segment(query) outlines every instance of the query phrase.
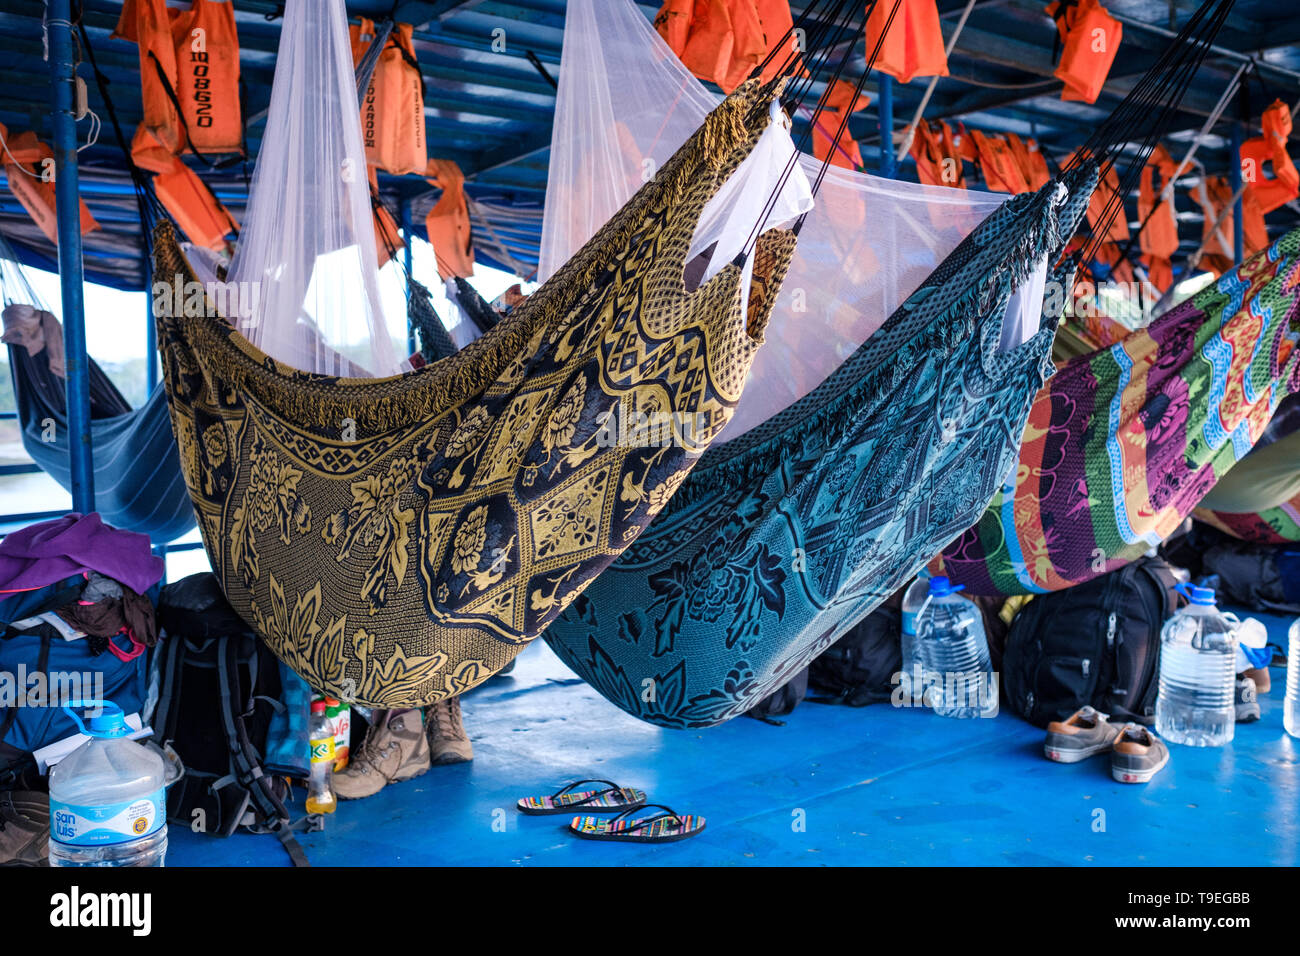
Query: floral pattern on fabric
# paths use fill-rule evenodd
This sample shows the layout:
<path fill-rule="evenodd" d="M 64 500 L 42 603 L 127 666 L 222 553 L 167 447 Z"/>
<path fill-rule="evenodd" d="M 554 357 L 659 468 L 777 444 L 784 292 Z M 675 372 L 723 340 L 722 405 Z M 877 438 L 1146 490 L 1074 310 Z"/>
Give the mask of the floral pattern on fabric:
<path fill-rule="evenodd" d="M 569 605 L 649 524 L 731 417 L 794 247 L 793 233 L 773 229 L 760 236 L 748 317 L 740 299 L 741 269 L 732 264 L 692 293 L 684 288 L 685 258 L 702 209 L 763 133 L 778 86 L 752 82 L 724 101 L 696 134 L 578 254 L 510 316 L 458 354 L 410 373 L 385 379 L 342 379 L 304 373 L 279 364 L 214 317 L 164 314 L 157 319 L 173 425 L 183 438 L 183 468 L 208 552 L 228 598 L 278 656 L 318 690 L 372 707 L 415 707 L 464 692 L 501 669 Z M 601 438 L 610 415 L 649 402 L 670 414 L 690 415 L 700 426 L 674 443 L 657 448 Z M 155 275 L 192 279 L 168 223 L 156 235 Z"/>
<path fill-rule="evenodd" d="M 1106 348 L 1069 360 L 1037 395 L 1030 413 L 1014 479 L 1002 488 L 980 520 L 943 551 L 944 572 L 974 595 L 1041 593 L 1080 584 L 1135 559 L 1175 531 L 1219 478 L 1255 445 L 1280 402 L 1300 386 L 1300 232 L 1296 229 L 1198 294 Z M 1283 505 L 1256 525 L 1248 515 L 1237 519 L 1238 527 L 1265 540 L 1284 540 L 1288 529 L 1300 538 L 1300 510 Z M 1233 520 L 1198 514 L 1231 532 Z"/>
<path fill-rule="evenodd" d="M 919 570 L 945 544 L 976 520 L 1011 468 L 1032 397 L 1050 372 L 1050 351 L 1057 315 L 1044 315 L 1036 335 L 1007 353 L 999 350 L 1002 319 L 1015 286 L 1041 256 L 1055 256 L 1083 213 L 1095 182 L 1095 170 L 1081 169 L 1038 192 L 1012 198 L 975 230 L 869 340 L 815 391 L 745 435 L 707 453 L 648 530 L 549 627 L 544 636 L 556 654 L 609 700 L 635 717 L 667 727 L 706 727 L 736 717 L 782 685 Z"/>

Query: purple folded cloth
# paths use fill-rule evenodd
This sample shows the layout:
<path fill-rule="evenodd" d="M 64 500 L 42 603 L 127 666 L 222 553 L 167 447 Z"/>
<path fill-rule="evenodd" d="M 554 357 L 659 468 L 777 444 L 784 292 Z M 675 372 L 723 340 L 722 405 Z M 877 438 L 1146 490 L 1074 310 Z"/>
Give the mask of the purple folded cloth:
<path fill-rule="evenodd" d="M 0 593 L 29 590 L 47 586 L 75 574 L 92 570 L 114 579 L 141 595 L 164 576 L 165 563 L 152 553 L 148 535 L 118 529 L 104 524 L 99 513 L 70 513 L 62 517 L 31 525 L 8 535 L 0 543 Z"/>

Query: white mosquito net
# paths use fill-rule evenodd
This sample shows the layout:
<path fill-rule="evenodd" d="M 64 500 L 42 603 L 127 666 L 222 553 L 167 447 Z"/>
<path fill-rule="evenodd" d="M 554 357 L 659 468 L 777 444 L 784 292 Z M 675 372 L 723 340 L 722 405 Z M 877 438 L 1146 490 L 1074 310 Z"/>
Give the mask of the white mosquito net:
<path fill-rule="evenodd" d="M 271 356 L 298 369 L 330 375 L 390 375 L 404 368 L 400 340 L 406 319 L 402 315 L 395 337 L 386 322 L 379 289 L 376 245 L 351 49 L 343 0 L 288 0 L 285 8 L 269 110 L 253 176 L 245 220 L 227 278 L 232 286 L 228 297 L 238 294 L 238 315 L 227 316 L 256 345 Z"/>
<path fill-rule="evenodd" d="M 736 415 L 719 440 L 732 440 L 813 390 L 865 341 L 960 241 L 1007 197 L 982 192 L 911 184 L 832 167 L 816 196 L 816 207 L 802 227 L 795 255 Z M 568 0 L 544 217 L 539 278 L 548 278 L 606 222 L 700 125 L 719 99 L 689 73 L 632 0 Z M 710 267 L 725 265 L 748 236 L 772 190 L 763 184 L 780 150 L 772 142 L 767 160 L 756 151 L 710 207 L 731 201 L 730 215 L 707 209 L 693 248 L 698 252 L 717 240 Z M 1008 328 L 1017 330 L 1003 345 L 1016 345 L 1027 329 L 1036 330 L 1041 299 L 1028 290 L 1009 307 Z M 797 183 L 783 193 L 781 208 L 767 218 L 770 226 L 802 206 Z M 821 162 L 808 154 L 800 159 L 808 179 L 815 178 Z"/>

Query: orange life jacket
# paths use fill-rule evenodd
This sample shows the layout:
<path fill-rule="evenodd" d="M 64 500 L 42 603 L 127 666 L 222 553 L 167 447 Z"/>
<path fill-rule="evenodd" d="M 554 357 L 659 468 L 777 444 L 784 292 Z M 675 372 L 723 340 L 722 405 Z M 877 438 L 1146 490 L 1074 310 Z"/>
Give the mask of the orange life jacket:
<path fill-rule="evenodd" d="M 1160 194 L 1176 172 L 1176 165 L 1164 145 L 1157 145 L 1142 170 L 1139 188 L 1138 209 L 1139 222 L 1145 223 L 1137 237 L 1143 253 L 1142 260 L 1147 267 L 1150 282 L 1163 294 L 1173 282 L 1172 259 L 1179 246 L 1177 222 L 1173 202 L 1161 199 Z"/>
<path fill-rule="evenodd" d="M 1121 258 L 1122 250 L 1117 244 L 1110 244 L 1113 249 L 1113 261 L 1111 265 L 1109 280 L 1113 282 L 1132 283 L 1136 281 L 1136 277 L 1132 264 L 1129 260 Z"/>
<path fill-rule="evenodd" d="M 909 152 L 916 161 L 919 181 L 929 185 L 942 185 L 966 189 L 961 156 L 951 128 L 946 122 L 941 122 L 937 131 L 924 119 L 917 127 Z"/>
<path fill-rule="evenodd" d="M 1138 209 L 1139 222 L 1145 223 L 1139 235 L 1139 243 L 1143 253 L 1166 259 L 1172 258 L 1179 246 L 1178 232 L 1175 209 L 1172 202 L 1160 198 L 1161 192 L 1175 174 L 1177 166 L 1164 145 L 1156 145 L 1142 171 L 1139 188 Z"/>
<path fill-rule="evenodd" d="M 242 151 L 243 143 L 239 89 L 240 66 L 238 41 L 232 3 L 212 0 L 193 0 L 190 11 L 178 13 L 172 26 L 175 48 L 177 79 L 175 91 L 181 104 L 189 146 L 198 153 L 229 153 Z"/>
<path fill-rule="evenodd" d="M 1093 235 L 1098 243 L 1116 244 L 1115 256 L 1110 262 L 1117 261 L 1119 252 L 1118 245 L 1127 243 L 1131 236 L 1126 213 L 1122 207 L 1109 223 L 1102 222 L 1109 206 L 1113 209 L 1112 199 L 1118 196 L 1120 189 L 1120 180 L 1115 166 L 1111 164 L 1099 181 L 1097 187 L 1090 198 L 1086 217 Z M 1106 227 L 1104 233 L 1099 233 L 1104 224 Z"/>
<path fill-rule="evenodd" d="M 1011 133 L 1004 134 L 1011 153 L 1029 190 L 1036 190 L 1045 185 L 1051 179 L 1046 160 L 1035 139 L 1021 140 L 1019 136 Z"/>
<path fill-rule="evenodd" d="M 1230 209 L 1220 222 L 1217 231 L 1213 228 L 1220 214 L 1232 195 L 1231 187 L 1224 177 L 1206 176 L 1201 187 L 1191 193 L 1201 207 L 1204 215 L 1202 238 L 1204 252 L 1201 259 L 1201 266 L 1219 276 L 1232 267 L 1234 256 L 1233 234 L 1234 230 L 1234 214 Z"/>
<path fill-rule="evenodd" d="M 1111 267 L 1112 271 L 1120 262 L 1123 250 L 1120 244 L 1114 241 L 1104 241 L 1096 248 L 1095 257 L 1096 261 Z"/>
<path fill-rule="evenodd" d="M 979 160 L 979 155 L 977 147 L 973 139 L 970 135 L 963 122 L 959 121 L 953 135 L 953 141 L 961 159 L 976 164 Z"/>
<path fill-rule="evenodd" d="M 422 172 L 427 162 L 423 83 L 421 72 L 415 57 L 412 39 L 413 27 L 409 24 L 396 24 L 377 62 L 361 108 L 361 123 L 367 163 L 397 175 Z M 374 24 L 363 17 L 359 25 L 350 25 L 354 64 L 362 59 L 374 34 Z"/>
<path fill-rule="evenodd" d="M 728 13 L 731 24 L 732 40 L 731 58 L 720 86 L 728 94 L 745 81 L 766 56 L 767 44 L 755 0 L 728 0 Z"/>
<path fill-rule="evenodd" d="M 1007 139 L 999 135 L 987 135 L 977 130 L 972 130 L 968 134 L 975 147 L 987 187 L 992 191 L 1006 192 L 1016 194 L 1027 192 L 1030 188 L 1024 177 L 1019 164 Z"/>
<path fill-rule="evenodd" d="M 679 54 L 683 63 L 698 79 L 714 82 L 721 86 L 727 79 L 731 65 L 734 40 L 730 14 L 725 0 L 696 0 L 686 43 Z"/>
<path fill-rule="evenodd" d="M 889 74 L 905 84 L 917 76 L 948 76 L 945 45 L 936 0 L 877 0 L 867 21 L 865 47 L 867 58 L 880 46 L 874 65 L 874 69 Z M 896 1 L 899 5 L 891 23 L 889 19 Z"/>
<path fill-rule="evenodd" d="M 695 0 L 665 0 L 654 20 L 655 29 L 678 57 L 682 58 L 687 42 L 692 24 L 695 4 Z"/>
<path fill-rule="evenodd" d="M 442 195 L 426 216 L 426 228 L 429 240 L 433 246 L 439 275 L 444 281 L 454 277 L 468 278 L 474 274 L 474 256 L 469 215 L 464 189 L 464 174 L 454 161 L 433 158 L 428 163 L 425 175 L 431 184 L 442 189 Z"/>
<path fill-rule="evenodd" d="M 1287 143 L 1292 130 L 1292 119 L 1289 107 L 1279 99 L 1265 110 L 1262 120 L 1262 135 L 1246 141 L 1241 148 L 1242 175 L 1248 185 L 1246 193 L 1252 193 L 1263 213 L 1271 212 L 1300 195 L 1300 176 L 1287 151 Z M 1272 163 L 1272 176 L 1266 176 L 1265 163 Z"/>
<path fill-rule="evenodd" d="M 761 75 L 766 80 L 776 76 L 790 55 L 797 52 L 797 38 L 790 32 L 794 22 L 788 0 L 665 0 L 655 18 L 655 28 L 688 69 L 699 79 L 716 83 L 726 92 L 734 90 L 780 45 Z"/>
<path fill-rule="evenodd" d="M 139 54 L 143 115 L 142 124 L 162 147 L 177 155 L 186 147 L 186 139 L 180 116 L 172 99 L 178 84 L 176 53 L 171 27 L 173 18 L 181 15 L 179 11 L 169 11 L 164 0 L 126 0 L 112 36 L 136 42 Z"/>
<path fill-rule="evenodd" d="M 850 114 L 866 108 L 870 102 L 870 97 L 864 94 L 856 96 L 856 84 L 837 79 L 825 95 L 824 106 L 819 114 L 815 114 L 815 123 L 813 129 L 813 149 L 815 157 L 824 161 L 830 152 L 830 165 L 851 169 L 862 169 L 864 164 L 858 144 L 850 135 L 846 124 L 842 134 L 836 137 L 846 112 Z M 832 147 L 832 138 L 836 141 Z"/>
<path fill-rule="evenodd" d="M 1209 176 L 1204 179 L 1204 188 L 1193 191 L 1193 196 L 1201 207 L 1204 215 L 1202 243 L 1205 250 L 1200 263 L 1206 269 L 1220 275 L 1235 266 L 1234 235 L 1235 211 L 1229 209 L 1216 231 L 1212 227 L 1232 198 L 1233 191 L 1227 179 L 1221 176 Z M 1267 228 L 1257 203 L 1247 190 L 1242 196 L 1244 253 L 1247 258 L 1269 246 Z"/>
<path fill-rule="evenodd" d="M 148 171 L 161 174 L 169 172 L 173 167 L 173 161 L 177 158 L 167 147 L 160 143 L 146 125 L 142 123 L 137 126 L 131 145 L 132 159 L 136 166 Z"/>
<path fill-rule="evenodd" d="M 764 81 L 770 80 L 778 74 L 788 58 L 798 53 L 798 37 L 792 33 L 793 21 L 789 0 L 755 0 L 755 4 L 765 37 L 765 57 L 771 55 L 771 59 L 761 76 Z M 804 71 L 801 64 L 794 72 L 798 73 Z"/>
<path fill-rule="evenodd" d="M 1141 257 L 1143 263 L 1146 267 L 1148 277 L 1147 281 L 1162 295 L 1173 285 L 1172 259 L 1165 257 L 1161 257 L 1148 254 Z"/>
<path fill-rule="evenodd" d="M 238 230 L 236 220 L 205 183 L 179 157 L 172 157 L 172 168 L 154 177 L 154 190 L 159 200 L 192 243 L 214 251 L 223 251 L 227 246 L 227 235 Z"/>
<path fill-rule="evenodd" d="M 28 213 L 50 242 L 57 244 L 56 193 L 53 152 L 49 146 L 39 141 L 34 132 L 27 131 L 11 138 L 4 126 L 0 124 L 0 138 L 4 139 L 7 149 L 3 159 L 7 182 L 11 192 Z M 99 227 L 84 201 L 79 201 L 80 228 L 83 235 Z"/>
<path fill-rule="evenodd" d="M 1061 99 L 1094 103 L 1102 91 L 1122 39 L 1122 24 L 1108 13 L 1097 0 L 1058 0 L 1048 5 L 1046 12 L 1056 20 L 1059 36 L 1063 46 L 1060 61 L 1053 75 L 1065 84 Z"/>

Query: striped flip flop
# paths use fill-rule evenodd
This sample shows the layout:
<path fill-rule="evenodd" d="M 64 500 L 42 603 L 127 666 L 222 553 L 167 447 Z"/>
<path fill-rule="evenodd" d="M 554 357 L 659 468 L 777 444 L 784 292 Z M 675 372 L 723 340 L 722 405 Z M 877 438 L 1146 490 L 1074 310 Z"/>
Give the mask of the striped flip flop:
<path fill-rule="evenodd" d="M 607 780 L 592 779 L 575 781 L 554 794 L 548 796 L 520 798 L 517 802 L 517 809 L 522 813 L 530 815 L 551 815 L 571 812 L 575 809 L 582 809 L 592 813 L 609 813 L 635 809 L 645 804 L 647 796 L 643 790 L 622 787 Z M 577 790 L 582 784 L 605 784 L 605 789 Z"/>
<path fill-rule="evenodd" d="M 696 835 L 705 829 L 705 817 L 692 815 L 681 816 L 665 805 L 647 804 L 640 807 L 633 807 L 612 818 L 600 818 L 593 816 L 575 817 L 567 828 L 577 836 L 586 839 L 608 841 L 653 843 L 678 841 Z M 658 812 L 642 817 L 633 818 L 637 811 L 654 807 Z"/>

